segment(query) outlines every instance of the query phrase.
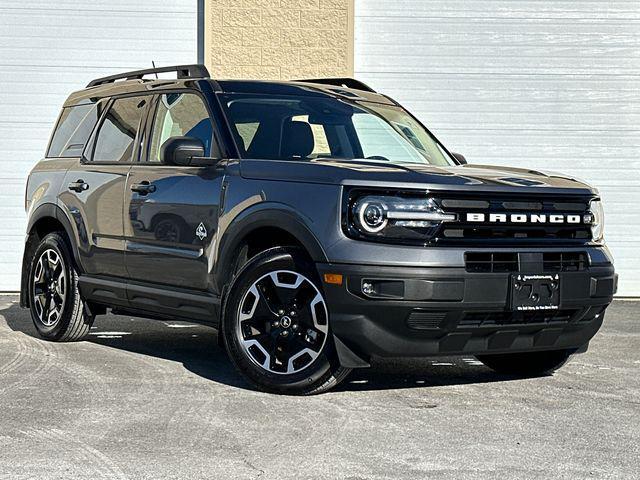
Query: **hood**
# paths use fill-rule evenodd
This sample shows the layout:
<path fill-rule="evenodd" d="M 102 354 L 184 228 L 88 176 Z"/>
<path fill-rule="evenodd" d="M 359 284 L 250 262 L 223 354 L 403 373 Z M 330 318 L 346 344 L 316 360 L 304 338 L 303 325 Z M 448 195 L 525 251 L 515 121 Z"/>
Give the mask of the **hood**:
<path fill-rule="evenodd" d="M 254 179 L 287 181 L 302 183 L 314 183 L 376 187 L 407 188 L 438 190 L 469 190 L 515 192 L 529 191 L 535 193 L 596 194 L 596 190 L 585 183 L 560 174 L 508 167 L 484 165 L 470 165 L 443 167 L 421 164 L 392 164 L 385 162 L 362 160 L 343 161 L 330 159 L 317 159 L 308 161 L 254 160 L 245 159 L 240 162 L 242 177 Z"/>

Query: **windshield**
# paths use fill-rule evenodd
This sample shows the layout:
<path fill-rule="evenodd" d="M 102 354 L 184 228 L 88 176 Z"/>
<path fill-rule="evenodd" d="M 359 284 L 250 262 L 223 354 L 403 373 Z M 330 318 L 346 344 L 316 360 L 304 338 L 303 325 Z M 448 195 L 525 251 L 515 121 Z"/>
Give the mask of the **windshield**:
<path fill-rule="evenodd" d="M 455 164 L 433 137 L 412 117 L 400 107 L 368 102 L 349 101 L 328 97 L 234 95 L 222 95 L 224 106 L 239 148 L 242 158 L 289 160 L 309 160 L 324 158 L 345 160 L 364 159 L 374 161 L 398 163 L 417 163 L 444 166 Z"/>

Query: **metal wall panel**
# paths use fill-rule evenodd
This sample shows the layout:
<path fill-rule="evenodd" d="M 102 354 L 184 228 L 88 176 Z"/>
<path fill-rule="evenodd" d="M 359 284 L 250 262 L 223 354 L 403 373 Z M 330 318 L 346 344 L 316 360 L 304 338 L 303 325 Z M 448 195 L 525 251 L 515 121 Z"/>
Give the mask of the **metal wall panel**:
<path fill-rule="evenodd" d="M 470 162 L 517 166 L 559 171 L 584 179 L 598 187 L 605 201 L 607 239 L 621 276 L 619 295 L 640 296 L 640 58 L 640 1 L 550 0 L 499 1 L 495 0 L 355 0 L 355 74 L 359 79 L 392 96 L 415 112 L 450 149 L 464 154 Z"/>
<path fill-rule="evenodd" d="M 51 132 L 63 101 L 71 92 L 82 88 L 93 78 L 132 69 L 149 68 L 153 59 L 158 66 L 193 63 L 197 60 L 197 2 L 193 0 L 173 0 L 160 2 L 153 0 L 132 1 L 128 0 L 84 0 L 30 1 L 0 0 L 0 143 L 3 163 L 0 173 L 0 291 L 15 291 L 19 289 L 19 275 L 26 222 L 24 211 L 24 181 L 30 169 L 43 155 Z"/>

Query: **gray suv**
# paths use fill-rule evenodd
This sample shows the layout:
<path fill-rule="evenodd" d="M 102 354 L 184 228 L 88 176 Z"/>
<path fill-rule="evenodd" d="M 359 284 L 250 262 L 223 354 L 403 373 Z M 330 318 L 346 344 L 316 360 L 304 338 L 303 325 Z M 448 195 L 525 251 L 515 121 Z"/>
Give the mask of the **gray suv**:
<path fill-rule="evenodd" d="M 406 357 L 472 355 L 498 372 L 516 375 L 539 375 L 554 371 L 573 354 L 583 352 L 601 325 L 618 283 L 610 254 L 603 241 L 603 212 L 597 190 L 572 178 L 524 169 L 465 164 L 464 156 L 450 152 L 416 118 L 390 98 L 351 78 L 284 81 L 213 80 L 201 64 L 137 71 L 97 79 L 65 101 L 45 155 L 29 175 L 25 203 L 29 218 L 23 266 L 21 304 L 29 309 L 40 336 L 51 341 L 80 341 L 88 332 L 96 315 L 112 312 L 161 319 L 183 319 L 213 326 L 236 368 L 254 387 L 276 393 L 307 394 L 325 391 L 340 382 L 354 368 L 368 367 L 372 357 Z M 163 72 L 175 72 L 177 79 L 148 78 Z"/>

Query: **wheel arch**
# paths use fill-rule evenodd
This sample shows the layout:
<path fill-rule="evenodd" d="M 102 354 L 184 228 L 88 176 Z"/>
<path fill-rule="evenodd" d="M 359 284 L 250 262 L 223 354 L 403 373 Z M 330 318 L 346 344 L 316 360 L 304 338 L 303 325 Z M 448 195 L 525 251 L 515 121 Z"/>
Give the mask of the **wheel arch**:
<path fill-rule="evenodd" d="M 220 241 L 214 278 L 217 289 L 222 294 L 236 269 L 256 254 L 269 248 L 287 246 L 299 247 L 304 251 L 312 262 L 327 262 L 327 256 L 320 242 L 299 214 L 292 209 L 281 205 L 264 205 L 258 208 L 249 209 L 241 213 L 226 230 Z M 259 248 L 251 252 L 251 246 Z"/>
<path fill-rule="evenodd" d="M 28 277 L 31 258 L 34 250 L 42 238 L 53 231 L 61 231 L 66 235 L 70 243 L 70 247 L 74 262 L 79 269 L 80 266 L 77 243 L 71 223 L 68 218 L 60 207 L 52 203 L 45 203 L 36 208 L 29 218 L 21 271 L 20 305 L 23 307 L 29 307 L 28 288 Z"/>

